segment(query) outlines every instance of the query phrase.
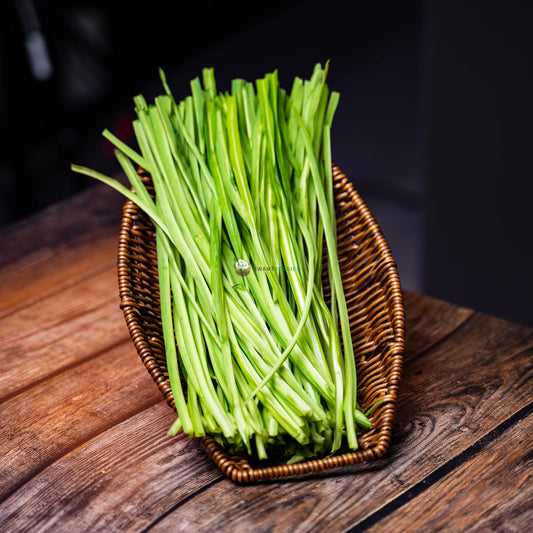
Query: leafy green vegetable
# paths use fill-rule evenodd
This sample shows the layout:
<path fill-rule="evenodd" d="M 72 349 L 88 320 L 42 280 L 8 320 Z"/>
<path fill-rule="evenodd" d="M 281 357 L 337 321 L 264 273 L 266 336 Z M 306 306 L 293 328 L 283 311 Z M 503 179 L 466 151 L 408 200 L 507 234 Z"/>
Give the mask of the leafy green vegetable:
<path fill-rule="evenodd" d="M 73 164 L 73 170 L 93 177 L 118 190 L 148 214 L 156 229 L 162 323 L 169 377 L 179 418 L 169 431 L 173 435 L 181 428 L 190 436 L 212 435 L 230 451 L 246 451 L 262 459 L 279 452 L 294 461 L 335 453 L 345 441 L 350 449 L 357 449 L 357 435 L 372 424 L 357 405 L 357 381 L 349 321 L 337 253 L 331 162 L 330 131 L 339 96 L 326 85 L 327 68 L 317 64 L 309 80 L 295 79 L 290 94 L 280 87 L 276 71 L 253 83 L 238 79 L 232 81 L 231 92 L 218 92 L 213 69 L 203 69 L 203 85 L 199 78 L 191 81 L 191 95 L 178 102 L 173 97 L 163 72 L 159 72 L 166 92 L 149 105 L 140 94 L 135 99 L 137 118 L 133 124 L 139 152 L 128 146 L 105 129 L 104 136 L 115 145 L 117 159 L 130 182 L 131 190 L 97 171 Z M 150 172 L 156 194 L 153 200 L 135 171 L 134 163 Z M 329 306 L 324 299 L 322 283 L 322 256 L 326 256 L 331 296 Z M 180 375 L 185 378 L 186 390 L 182 389 Z"/>

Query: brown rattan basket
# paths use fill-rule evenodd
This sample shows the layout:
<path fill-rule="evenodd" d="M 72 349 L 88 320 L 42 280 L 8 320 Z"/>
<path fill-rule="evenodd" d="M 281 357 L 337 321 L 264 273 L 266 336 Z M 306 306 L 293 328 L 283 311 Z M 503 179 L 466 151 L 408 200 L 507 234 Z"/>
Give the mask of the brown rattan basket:
<path fill-rule="evenodd" d="M 336 208 L 339 259 L 350 319 L 358 379 L 358 401 L 364 410 L 379 400 L 383 401 L 372 414 L 373 427 L 359 438 L 359 448 L 356 452 L 342 451 L 333 456 L 289 465 L 256 462 L 244 455 L 230 455 L 209 436 L 199 439 L 206 452 L 224 473 L 232 480 L 240 483 L 262 481 L 330 469 L 376 459 L 385 453 L 389 445 L 397 393 L 401 374 L 404 346 L 404 314 L 402 293 L 395 262 L 377 223 L 351 183 L 338 167 L 334 166 L 333 171 Z M 154 231 L 150 220 L 130 200 L 124 204 L 118 252 L 118 271 L 121 305 L 132 340 L 141 359 L 169 405 L 175 408 L 167 373 L 160 318 L 157 263 Z"/>

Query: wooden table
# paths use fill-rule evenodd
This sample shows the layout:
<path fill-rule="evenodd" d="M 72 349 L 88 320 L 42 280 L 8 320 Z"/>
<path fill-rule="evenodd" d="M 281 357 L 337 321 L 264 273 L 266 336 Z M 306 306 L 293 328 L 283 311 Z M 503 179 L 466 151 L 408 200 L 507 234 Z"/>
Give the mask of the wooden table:
<path fill-rule="evenodd" d="M 104 186 L 98 186 L 8 229 L 3 238 L 0 265 L 0 531 L 228 531 L 261 532 L 328 531 L 526 531 L 533 524 L 531 472 L 533 432 L 532 387 L 533 330 L 416 294 L 406 293 L 407 341 L 404 371 L 390 452 L 379 461 L 290 481 L 238 486 L 225 478 L 195 440 L 165 435 L 174 417 L 132 346 L 119 305 L 115 261 L 122 197 Z"/>

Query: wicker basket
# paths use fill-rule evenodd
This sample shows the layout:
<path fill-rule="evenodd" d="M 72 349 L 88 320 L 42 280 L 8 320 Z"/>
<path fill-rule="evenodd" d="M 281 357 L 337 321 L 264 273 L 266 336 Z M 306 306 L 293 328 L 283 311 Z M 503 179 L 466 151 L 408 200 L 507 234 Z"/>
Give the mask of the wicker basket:
<path fill-rule="evenodd" d="M 378 225 L 349 180 L 335 165 L 333 171 L 336 208 L 339 259 L 350 319 L 358 379 L 358 400 L 364 410 L 379 400 L 384 400 L 370 416 L 374 426 L 359 438 L 360 447 L 356 452 L 342 451 L 333 456 L 290 465 L 256 462 L 244 455 L 230 455 L 209 436 L 199 439 L 206 452 L 230 479 L 237 482 L 253 482 L 319 471 L 376 459 L 385 453 L 389 444 L 404 350 L 404 314 L 402 294 L 395 263 Z M 121 305 L 133 343 L 144 364 L 170 406 L 175 408 L 167 373 L 160 318 L 157 265 L 154 230 L 150 220 L 129 200 L 124 206 L 118 253 L 118 271 Z"/>

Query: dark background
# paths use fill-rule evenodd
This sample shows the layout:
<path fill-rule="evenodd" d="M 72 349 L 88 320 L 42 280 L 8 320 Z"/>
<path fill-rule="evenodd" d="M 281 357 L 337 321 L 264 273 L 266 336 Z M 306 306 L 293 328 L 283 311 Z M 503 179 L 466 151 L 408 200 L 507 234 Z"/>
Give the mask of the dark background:
<path fill-rule="evenodd" d="M 243 2 L 152 2 L 141 4 L 103 1 L 9 0 L 0 9 L 0 228 L 14 223 L 95 183 L 68 170 L 72 161 L 113 175 L 119 169 L 109 145 L 99 134 L 106 126 L 126 142 L 132 142 L 133 96 L 141 91 L 149 100 L 161 91 L 157 67 L 164 68 L 176 98 L 187 96 L 190 82 L 206 66 L 214 66 L 219 88 L 226 89 L 234 76 L 254 80 L 277 67 L 282 83 L 288 87 L 295 75 L 308 78 L 315 63 L 331 60 L 329 85 L 341 93 L 332 139 L 333 158 L 351 178 L 379 222 L 397 260 L 402 286 L 533 326 L 533 263 L 531 256 L 533 171 L 532 114 L 533 3 L 524 1 L 310 2 L 297 1 Z"/>

